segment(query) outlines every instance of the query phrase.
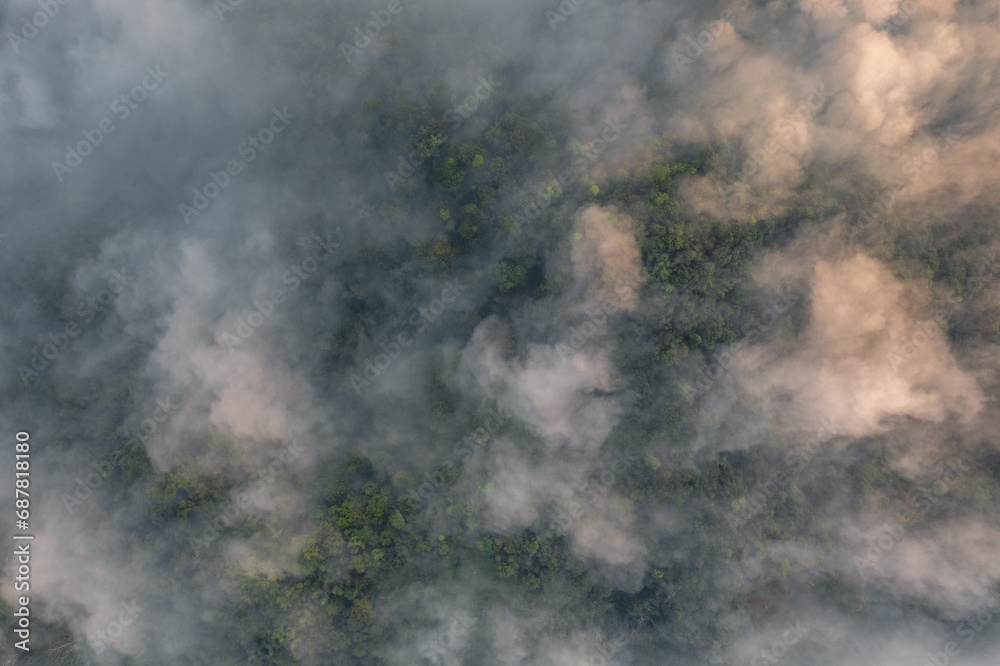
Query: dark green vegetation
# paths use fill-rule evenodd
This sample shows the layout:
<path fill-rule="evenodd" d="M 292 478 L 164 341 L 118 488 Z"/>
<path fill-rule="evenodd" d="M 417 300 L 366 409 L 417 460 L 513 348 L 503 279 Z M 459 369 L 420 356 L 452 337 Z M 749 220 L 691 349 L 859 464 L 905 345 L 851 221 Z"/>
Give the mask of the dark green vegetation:
<path fill-rule="evenodd" d="M 207 428 L 179 444 L 232 461 L 207 471 L 188 455 L 153 450 L 133 435 L 159 389 L 149 370 L 177 296 L 147 299 L 132 320 L 110 307 L 84 326 L 78 351 L 69 348 L 27 384 L 13 372 L 1 395 L 30 403 L 33 418 L 51 414 L 46 452 L 87 476 L 99 460 L 100 482 L 86 498 L 72 500 L 73 482 L 44 490 L 61 519 L 109 538 L 92 560 L 114 562 L 143 595 L 146 632 L 162 635 L 178 652 L 119 659 L 123 665 L 196 664 L 398 664 L 400 652 L 420 654 L 419 666 L 437 662 L 433 652 L 407 642 L 440 626 L 430 614 L 416 614 L 399 597 L 437 591 L 445 608 L 447 590 L 476 591 L 465 664 L 493 664 L 491 623 L 508 611 L 551 640 L 570 642 L 599 626 L 598 645 L 620 635 L 636 664 L 704 664 L 755 629 L 784 622 L 793 599 L 821 598 L 821 605 L 874 625 L 888 617 L 924 618 L 925 608 L 874 594 L 853 575 L 775 552 L 868 552 L 868 543 L 842 544 L 842 522 L 873 507 L 899 516 L 908 534 L 920 534 L 944 520 L 996 510 L 1000 460 L 984 442 L 965 463 L 971 470 L 941 498 L 899 474 L 888 438 L 829 438 L 803 465 L 790 468 L 785 455 L 804 444 L 767 419 L 781 420 L 720 382 L 698 383 L 735 344 L 796 340 L 810 322 L 809 284 L 791 285 L 796 300 L 762 330 L 777 293 L 753 280 L 760 261 L 843 215 L 850 221 L 879 196 L 869 178 L 847 187 L 833 169 L 813 164 L 779 215 L 722 218 L 685 209 L 680 188 L 701 177 L 724 183 L 742 167 L 743 153 L 723 145 L 683 145 L 666 133 L 641 142 L 625 129 L 615 157 L 589 155 L 593 139 L 513 68 L 495 73 L 501 84 L 456 128 L 445 117 L 457 101 L 444 82 L 406 74 L 406 51 L 387 39 L 385 58 L 346 62 L 335 38 L 346 30 L 334 19 L 274 50 L 277 64 L 301 74 L 296 123 L 266 154 L 284 186 L 306 201 L 346 198 L 340 189 L 365 193 L 364 217 L 339 200 L 320 223 L 279 199 L 274 254 L 253 265 L 243 226 L 209 255 L 219 275 L 231 269 L 235 302 L 206 305 L 192 348 L 208 348 L 223 317 L 252 302 L 245 285 L 303 262 L 298 236 L 344 226 L 341 254 L 318 270 L 248 342 L 300 373 L 338 428 L 306 471 L 278 471 L 263 485 L 268 507 L 235 503 L 261 481 L 240 457 L 245 443 Z M 540 436 L 514 418 L 494 419 L 491 405 L 472 404 L 457 376 L 457 355 L 483 320 L 538 316 L 549 328 L 513 327 L 523 344 L 563 344 L 573 317 L 552 310 L 573 290 L 565 271 L 581 211 L 591 205 L 629 219 L 644 273 L 636 308 L 612 313 L 602 347 L 622 377 L 621 414 L 589 469 L 581 506 L 545 507 L 527 529 L 488 530 L 490 473 L 482 459 L 502 438 L 516 442 L 526 465 L 535 461 Z M 928 297 L 954 350 L 1000 344 L 1000 311 L 988 295 L 1000 269 L 987 251 L 997 240 L 995 215 L 969 206 L 961 215 L 899 222 L 891 211 L 857 238 L 901 280 L 930 286 Z M 123 223 L 116 214 L 92 216 L 94 238 L 53 257 L 45 248 L 24 254 L 26 265 L 53 265 L 47 273 L 20 273 L 0 295 L 7 316 L 30 302 L 39 321 L 67 322 L 77 318 L 76 272 Z M 401 331 L 418 336 L 410 317 L 443 282 L 465 284 L 476 302 L 449 310 L 373 388 L 355 392 L 350 378 Z M 643 569 L 626 571 L 585 556 L 571 536 L 576 525 L 609 523 L 641 538 Z M 86 663 L 67 628 L 38 620 L 30 663 Z M 416 377 L 413 403 L 387 406 L 376 389 L 406 376 L 405 363 L 423 353 L 437 365 Z M 421 39 L 416 5 L 406 4 L 407 20 L 392 24 L 391 39 Z M 23 364 L 49 341 L 9 336 L 2 341 Z M 752 428 L 775 432 L 760 446 L 700 447 L 699 439 L 741 443 Z M 263 28 L 281 24 L 282 6 L 253 15 Z M 212 211 L 246 195 L 235 183 Z M 3 632 L 12 635 L 12 609 L 0 603 Z M 28 336 L 57 328 L 30 323 Z M 192 623 L 159 627 L 161 617 Z M 307 499 L 295 505 L 286 484 Z M 623 454 L 630 464 L 608 476 Z M 788 482 L 767 486 L 779 470 Z M 295 519 L 275 527 L 277 512 Z M 264 442 L 278 453 L 287 442 Z"/>
<path fill-rule="evenodd" d="M 525 236 L 571 234 L 570 212 L 589 201 L 630 215 L 648 279 L 641 289 L 642 315 L 621 314 L 614 344 L 617 362 L 636 396 L 631 410 L 605 445 L 608 455 L 636 441 L 657 441 L 610 488 L 598 483 L 596 469 L 591 492 L 619 494 L 633 504 L 639 524 L 666 510 L 676 516 L 649 557 L 652 565 L 626 594 L 575 555 L 557 525 L 544 522 L 517 534 L 497 534 L 481 530 L 482 496 L 459 462 L 438 465 L 429 502 L 415 501 L 421 470 L 377 465 L 358 450 L 307 480 L 317 503 L 303 530 L 274 533 L 245 511 L 223 518 L 231 494 L 246 487 L 239 479 L 168 472 L 156 475 L 136 441 L 128 445 L 101 492 L 112 505 L 139 490 L 147 508 L 131 527 L 136 547 L 150 546 L 165 532 L 179 539 L 159 564 L 162 575 L 147 603 L 167 602 L 177 589 L 204 575 L 221 580 L 227 599 L 205 624 L 232 637 L 231 654 L 217 657 L 225 663 L 389 664 L 393 627 L 380 610 L 400 584 L 417 580 L 429 583 L 487 575 L 503 586 L 517 611 L 544 610 L 552 635 L 568 634 L 583 623 L 603 626 L 608 636 L 624 633 L 637 654 L 669 653 L 690 664 L 731 643 L 743 627 L 717 621 L 721 611 L 741 611 L 754 623 L 780 608 L 791 589 L 821 586 L 830 601 L 852 612 L 866 612 L 864 592 L 836 578 L 805 582 L 786 561 L 763 560 L 755 575 L 746 578 L 742 562 L 760 557 L 767 543 L 786 539 L 823 543 L 834 531 L 815 510 L 830 484 L 848 482 L 860 498 L 876 495 L 879 503 L 902 506 L 919 492 L 890 471 L 878 442 L 866 442 L 847 466 L 819 455 L 786 486 L 767 496 L 766 507 L 734 527 L 729 521 L 751 490 L 768 479 L 782 459 L 759 451 L 735 450 L 700 461 L 700 470 L 684 466 L 669 444 L 689 437 L 702 405 L 689 392 L 689 379 L 723 347 L 742 340 L 755 325 L 770 298 L 753 287 L 749 270 L 760 251 L 781 246 L 800 223 L 797 209 L 784 218 L 731 222 L 686 216 L 676 193 L 683 179 L 711 168 L 710 150 L 679 163 L 654 141 L 648 148 L 653 166 L 634 173 L 621 169 L 606 183 L 596 183 L 580 168 L 566 190 L 550 185 L 563 153 L 553 147 L 567 141 L 512 111 L 500 112 L 477 144 L 450 137 L 437 119 L 419 127 L 404 117 L 418 106 L 390 99 L 365 102 L 373 130 L 390 143 L 411 134 L 425 161 L 377 211 L 386 222 L 422 213 L 441 225 L 436 241 L 410 249 L 426 272 L 446 274 L 485 263 L 494 263 L 492 293 L 478 314 L 483 318 L 552 293 L 541 277 L 546 256 Z M 918 273 L 972 299 L 983 288 L 975 279 L 976 248 L 993 239 L 982 227 L 962 236 L 935 225 L 896 239 L 893 260 L 902 278 Z M 347 316 L 335 330 L 317 332 L 322 375 L 343 375 L 355 366 L 355 345 L 386 322 L 388 304 L 373 285 L 355 283 L 345 301 Z M 96 402 L 125 415 L 129 403 L 130 369 L 126 366 L 85 393 L 40 378 L 35 395 L 60 402 L 60 419 L 68 422 Z M 225 553 L 232 537 L 251 540 L 255 548 L 291 548 L 302 574 L 282 576 L 230 567 Z M 551 203 L 533 222 L 499 209 L 497 202 L 509 182 L 538 182 Z M 426 389 L 438 402 L 435 427 L 448 433 L 455 390 L 439 374 L 427 378 Z M 955 327 L 953 338 L 983 337 L 996 327 L 995 314 Z M 373 248 L 359 252 L 356 261 L 391 269 L 395 260 Z M 79 510 L 98 525 L 106 517 L 101 500 Z M 418 184 L 431 195 L 420 198 L 405 193 Z M 121 322 L 95 324 L 99 336 Z M 327 390 L 334 399 L 344 385 L 330 382 Z M 507 247 L 499 261 L 485 249 Z M 476 445 L 488 448 L 494 436 L 485 434 Z M 122 433 L 112 428 L 103 434 L 112 442 Z M 786 317 L 802 321 L 802 311 L 792 310 Z M 955 492 L 946 506 L 966 500 Z M 587 510 L 569 520 L 588 520 Z M 776 442 L 778 450 L 795 442 Z"/>

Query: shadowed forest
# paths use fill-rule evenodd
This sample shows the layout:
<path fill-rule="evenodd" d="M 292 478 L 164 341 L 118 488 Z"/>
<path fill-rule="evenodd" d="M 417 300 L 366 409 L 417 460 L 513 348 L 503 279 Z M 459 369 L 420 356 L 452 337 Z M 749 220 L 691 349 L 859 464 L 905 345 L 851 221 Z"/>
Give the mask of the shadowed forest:
<path fill-rule="evenodd" d="M 0 664 L 155 666 L 241 664 L 473 665 L 994 665 L 1000 652 L 1000 444 L 997 440 L 1000 319 L 996 166 L 1000 158 L 998 5 L 974 0 L 739 0 L 730 3 L 564 0 L 560 3 L 433 0 L 10 0 L 0 11 L 0 433 L 8 445 L 0 483 L 8 548 L 0 557 Z M 31 534 L 30 590 L 20 588 L 15 534 Z M 21 431 L 30 433 L 30 485 L 15 480 L 15 454 Z M 30 651 L 19 638 L 21 595 L 30 595 Z"/>

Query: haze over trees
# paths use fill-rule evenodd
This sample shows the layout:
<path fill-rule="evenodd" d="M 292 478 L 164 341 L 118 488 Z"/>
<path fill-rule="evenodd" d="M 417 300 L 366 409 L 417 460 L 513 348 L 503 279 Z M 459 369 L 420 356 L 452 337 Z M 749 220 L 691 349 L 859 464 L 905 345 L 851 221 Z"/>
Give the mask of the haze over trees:
<path fill-rule="evenodd" d="M 995 664 L 1000 532 L 996 388 L 1000 314 L 995 165 L 999 159 L 996 6 L 945 1 L 896 6 L 867 0 L 711 3 L 608 0 L 557 3 L 400 0 L 364 2 L 147 0 L 41 4 L 18 0 L 0 11 L 5 39 L 0 64 L 0 274 L 0 423 L 9 448 L 0 495 L 14 502 L 14 432 L 31 432 L 31 652 L 15 648 L 17 558 L 1 556 L 2 663 L 143 665 L 764 664 Z"/>

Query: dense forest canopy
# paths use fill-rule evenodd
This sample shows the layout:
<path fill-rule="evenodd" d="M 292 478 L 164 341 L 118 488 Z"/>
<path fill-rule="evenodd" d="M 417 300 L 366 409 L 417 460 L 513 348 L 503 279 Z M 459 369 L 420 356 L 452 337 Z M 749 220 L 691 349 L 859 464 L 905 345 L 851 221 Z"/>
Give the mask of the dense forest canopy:
<path fill-rule="evenodd" d="M 998 6 L 977 0 L 740 2 L 392 0 L 12 0 L 0 10 L 4 38 L 0 63 L 0 371 L 0 430 L 7 445 L 0 495 L 19 512 L 2 523 L 10 548 L 0 559 L 0 663 L 141 665 L 296 664 L 420 665 L 996 664 L 1000 605 L 1000 451 L 996 431 L 1000 302 L 995 167 L 1000 158 Z M 30 581 L 21 569 L 13 536 L 31 533 Z"/>

